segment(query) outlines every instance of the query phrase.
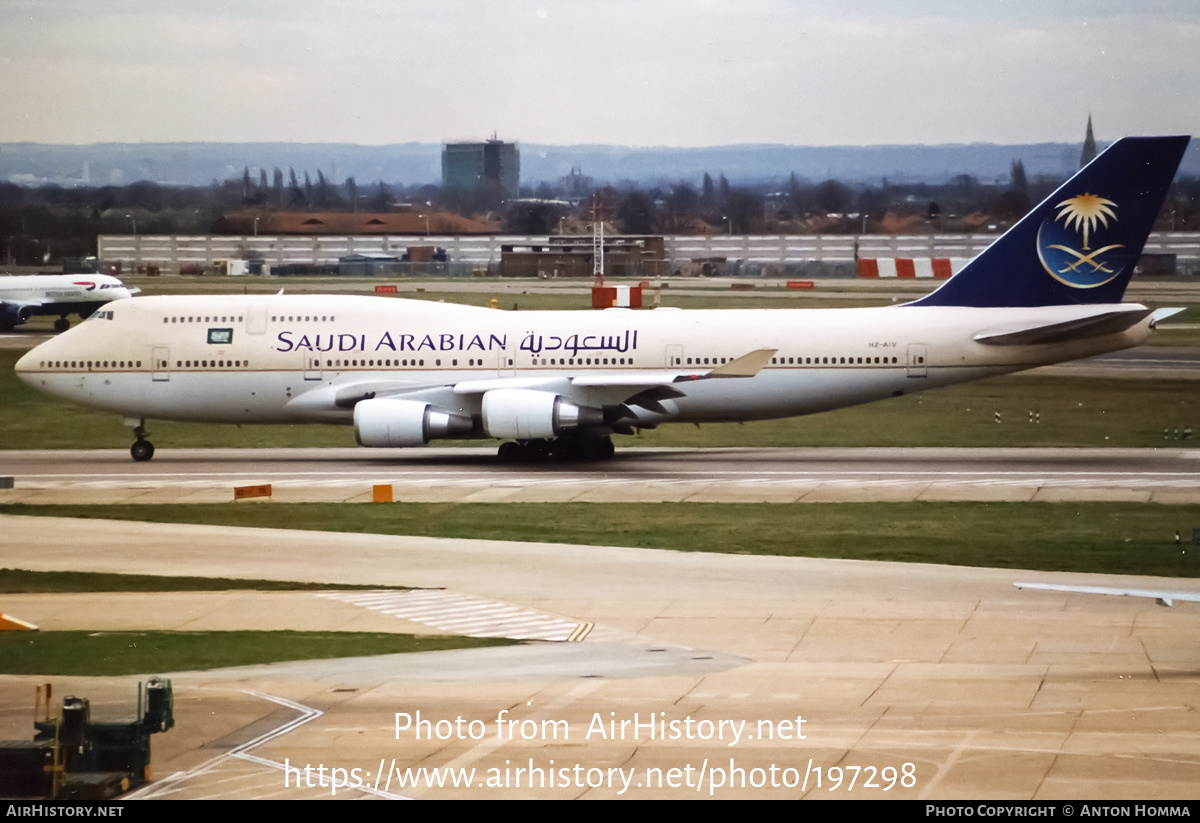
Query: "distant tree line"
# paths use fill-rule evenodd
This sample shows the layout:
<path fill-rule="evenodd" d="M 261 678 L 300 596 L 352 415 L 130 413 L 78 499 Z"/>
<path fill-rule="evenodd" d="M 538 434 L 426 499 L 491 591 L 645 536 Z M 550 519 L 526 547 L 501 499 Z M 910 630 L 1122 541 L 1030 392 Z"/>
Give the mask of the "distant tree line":
<path fill-rule="evenodd" d="M 1062 178 L 1042 176 L 1029 180 L 1021 160 L 1013 160 L 1008 181 L 989 183 L 964 174 L 942 184 L 920 183 L 891 184 L 885 177 L 876 184 L 849 184 L 836 180 L 802 181 L 793 173 L 784 180 L 750 186 L 732 186 L 723 174 L 704 174 L 698 187 L 687 181 L 652 187 L 621 186 L 600 188 L 593 197 L 603 205 L 603 217 L 618 231 L 629 234 L 857 234 L 913 234 L 1000 231 L 1013 224 L 1062 183 Z M 544 184 L 521 193 L 529 199 L 504 211 L 505 231 L 524 234 L 542 234 L 555 231 L 558 225 L 579 230 L 591 222 L 589 200 L 574 206 L 554 202 L 554 187 Z M 1200 179 L 1183 178 L 1173 186 L 1156 227 L 1160 230 L 1200 230 Z"/>
<path fill-rule="evenodd" d="M 208 234 L 221 216 L 236 211 L 298 210 L 384 212 L 406 208 L 435 208 L 491 221 L 501 232 L 519 234 L 588 233 L 598 214 L 609 230 L 629 234 L 937 233 L 1003 230 L 1053 191 L 1061 179 L 1039 176 L 1029 179 L 1020 160 L 1013 160 L 1008 181 L 987 183 L 964 174 L 942 183 L 889 183 L 886 177 L 872 184 L 801 180 L 794 173 L 776 181 L 735 187 L 721 174 L 649 187 L 626 184 L 598 188 L 590 199 L 568 202 L 556 186 L 546 183 L 522 189 L 520 200 L 505 201 L 495 189 L 450 190 L 434 185 L 406 186 L 378 181 L 360 186 L 353 176 L 335 183 L 321 171 L 245 168 L 239 178 L 213 182 L 208 186 L 171 186 L 142 181 L 126 185 L 27 188 L 0 182 L 0 259 L 9 264 L 51 264 L 95 254 L 99 234 Z M 1200 179 L 1184 177 L 1174 185 L 1156 227 L 1160 230 L 1200 231 Z"/>

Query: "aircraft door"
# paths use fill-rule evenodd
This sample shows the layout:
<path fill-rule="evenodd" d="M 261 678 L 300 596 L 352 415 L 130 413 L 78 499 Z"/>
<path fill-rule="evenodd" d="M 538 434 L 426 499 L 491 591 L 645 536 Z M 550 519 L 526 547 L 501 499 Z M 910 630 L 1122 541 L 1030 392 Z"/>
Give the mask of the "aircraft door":
<path fill-rule="evenodd" d="M 152 347 L 152 381 L 159 382 L 169 382 L 170 377 L 169 366 L 170 355 L 169 352 L 169 347 L 161 346 Z"/>
<path fill-rule="evenodd" d="M 510 339 L 505 348 L 498 352 L 498 361 L 497 366 L 500 377 L 508 377 L 515 376 L 516 360 L 517 355 L 515 341 Z"/>
<path fill-rule="evenodd" d="M 246 331 L 250 334 L 263 334 L 267 331 L 268 297 L 257 297 L 251 299 L 247 316 L 247 324 Z"/>
<path fill-rule="evenodd" d="M 926 344 L 914 343 L 908 345 L 907 352 L 907 376 L 911 378 L 924 378 L 928 376 L 927 357 Z"/>
<path fill-rule="evenodd" d="M 683 348 L 682 344 L 668 344 L 666 348 L 664 365 L 668 368 L 674 368 L 682 365 L 683 357 Z"/>
<path fill-rule="evenodd" d="M 304 380 L 309 381 L 320 381 L 322 378 L 322 369 L 320 365 L 320 359 L 311 352 L 303 352 L 304 362 Z"/>

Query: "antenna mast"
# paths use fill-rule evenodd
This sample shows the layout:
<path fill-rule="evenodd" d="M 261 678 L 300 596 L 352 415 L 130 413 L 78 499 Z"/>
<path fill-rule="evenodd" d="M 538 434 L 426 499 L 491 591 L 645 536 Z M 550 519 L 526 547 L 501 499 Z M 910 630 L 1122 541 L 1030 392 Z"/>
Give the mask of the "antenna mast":
<path fill-rule="evenodd" d="M 592 201 L 593 255 L 594 269 L 593 274 L 596 285 L 603 285 L 604 272 L 603 217 L 598 194 L 593 194 Z"/>

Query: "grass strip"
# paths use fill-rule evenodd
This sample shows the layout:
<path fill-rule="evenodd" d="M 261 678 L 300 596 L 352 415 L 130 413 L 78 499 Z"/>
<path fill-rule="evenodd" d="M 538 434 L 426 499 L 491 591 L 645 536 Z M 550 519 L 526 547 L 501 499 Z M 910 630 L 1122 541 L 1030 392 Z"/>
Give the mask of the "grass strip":
<path fill-rule="evenodd" d="M 85 506 L 1 505 L 0 513 L 340 532 L 525 541 L 761 555 L 839 558 L 1023 569 L 1187 577 L 1200 576 L 1200 550 L 1189 552 L 1192 529 L 1200 526 L 1200 505 L 1172 505 L 1120 502 L 1074 502 L 1052 503 L 907 502 L 901 503 L 718 504 L 656 503 L 611 505 L 594 503 L 284 504 L 186 504 Z"/>
<path fill-rule="evenodd" d="M 86 631 L 53 631 L 45 632 L 9 632 L 0 634 L 0 674 L 59 676 L 97 676 L 152 675 L 168 672 L 189 671 L 299 660 L 326 659 L 509 645 L 517 642 L 504 639 L 379 633 L 270 631 L 192 632 L 136 631 L 106 632 Z"/>
<path fill-rule="evenodd" d="M 380 589 L 407 590 L 407 587 L 399 587 L 318 583 L 278 580 L 145 575 L 62 571 L 47 572 L 2 568 L 0 572 L 0 593 L 141 592 L 254 590 L 259 591 L 307 591 Z"/>

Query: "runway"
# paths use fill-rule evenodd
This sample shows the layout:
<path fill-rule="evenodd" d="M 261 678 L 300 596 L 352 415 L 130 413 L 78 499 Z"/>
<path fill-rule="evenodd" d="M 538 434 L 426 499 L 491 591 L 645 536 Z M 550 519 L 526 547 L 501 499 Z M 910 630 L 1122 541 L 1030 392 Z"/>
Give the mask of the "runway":
<path fill-rule="evenodd" d="M 292 502 L 369 501 L 375 484 L 391 485 L 397 502 L 792 502 L 950 500 L 1012 501 L 1121 500 L 1170 503 L 1200 502 L 1200 450 L 1177 448 L 1152 449 L 740 448 L 718 449 L 619 449 L 614 460 L 590 464 L 551 463 L 512 466 L 498 463 L 493 449 L 431 448 L 410 450 L 327 449 L 162 449 L 150 463 L 135 464 L 124 450 L 0 451 L 0 476 L 12 476 L 14 488 L 0 491 L 0 502 L 49 503 L 225 502 L 233 499 L 235 486 L 271 484 L 273 499 Z"/>

